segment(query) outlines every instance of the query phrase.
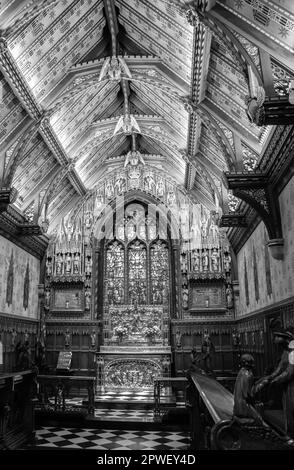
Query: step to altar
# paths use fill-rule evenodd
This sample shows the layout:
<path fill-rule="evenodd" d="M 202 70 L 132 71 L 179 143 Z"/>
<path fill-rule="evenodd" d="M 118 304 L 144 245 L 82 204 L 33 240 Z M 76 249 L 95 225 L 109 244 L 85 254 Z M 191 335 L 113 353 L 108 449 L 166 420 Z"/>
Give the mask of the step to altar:
<path fill-rule="evenodd" d="M 103 408 L 108 410 L 112 409 L 135 410 L 133 409 L 150 410 L 154 410 L 154 391 L 152 390 L 139 391 L 113 390 L 101 391 L 96 394 L 94 399 L 95 405 L 95 409 Z M 176 396 L 171 393 L 170 389 L 162 390 L 162 395 L 160 401 L 161 407 L 176 406 Z M 82 404 L 86 405 L 88 401 L 84 400 Z"/>

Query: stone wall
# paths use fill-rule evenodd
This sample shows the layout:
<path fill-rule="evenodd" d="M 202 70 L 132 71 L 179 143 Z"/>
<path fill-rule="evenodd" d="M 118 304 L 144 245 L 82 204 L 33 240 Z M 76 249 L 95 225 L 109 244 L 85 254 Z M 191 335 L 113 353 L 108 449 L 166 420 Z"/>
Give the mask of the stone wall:
<path fill-rule="evenodd" d="M 283 235 L 285 241 L 284 252 L 284 259 L 281 261 L 273 259 L 269 252 L 266 244 L 268 240 L 268 235 L 263 222 L 260 223 L 237 255 L 240 289 L 240 293 L 238 311 L 238 316 L 242 316 L 274 304 L 285 300 L 294 296 L 294 176 L 279 196 L 279 200 L 281 212 Z"/>
<path fill-rule="evenodd" d="M 37 319 L 38 315 L 38 289 L 40 270 L 40 261 L 33 256 L 0 235 L 0 313 L 20 316 L 28 318 Z"/>

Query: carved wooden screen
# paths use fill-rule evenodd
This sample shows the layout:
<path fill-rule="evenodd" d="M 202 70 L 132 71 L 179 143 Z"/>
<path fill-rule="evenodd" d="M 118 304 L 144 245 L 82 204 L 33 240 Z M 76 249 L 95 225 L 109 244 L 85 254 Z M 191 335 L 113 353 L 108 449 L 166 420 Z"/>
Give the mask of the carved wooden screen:
<path fill-rule="evenodd" d="M 125 303 L 125 259 L 124 248 L 122 244 L 116 241 L 115 241 L 109 245 L 107 249 L 106 260 L 106 286 L 107 300 L 109 304 L 121 305 Z"/>
<path fill-rule="evenodd" d="M 168 247 L 163 241 L 159 240 L 151 245 L 150 250 L 150 270 L 151 286 L 150 299 L 152 304 L 158 304 L 160 305 L 168 303 L 169 281 L 169 274 L 168 251 Z"/>
<path fill-rule="evenodd" d="M 129 303 L 134 303 L 135 301 L 140 305 L 147 304 L 147 252 L 145 244 L 144 244 L 138 240 L 136 240 L 129 245 L 128 250 L 128 297 Z"/>

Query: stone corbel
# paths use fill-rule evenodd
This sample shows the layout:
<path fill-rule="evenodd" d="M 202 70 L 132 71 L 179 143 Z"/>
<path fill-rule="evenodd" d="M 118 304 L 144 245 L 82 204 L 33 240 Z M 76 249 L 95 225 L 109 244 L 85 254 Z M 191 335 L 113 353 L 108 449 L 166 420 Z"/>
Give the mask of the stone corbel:
<path fill-rule="evenodd" d="M 269 240 L 268 244 L 272 257 L 279 260 L 283 259 L 283 251 L 284 241 L 282 235 L 282 231 L 280 211 L 278 199 L 274 192 L 267 175 L 261 172 L 254 171 L 256 172 L 225 173 L 225 177 L 227 182 L 228 188 L 232 190 L 234 195 L 247 203 L 256 210 L 266 226 L 269 236 Z"/>

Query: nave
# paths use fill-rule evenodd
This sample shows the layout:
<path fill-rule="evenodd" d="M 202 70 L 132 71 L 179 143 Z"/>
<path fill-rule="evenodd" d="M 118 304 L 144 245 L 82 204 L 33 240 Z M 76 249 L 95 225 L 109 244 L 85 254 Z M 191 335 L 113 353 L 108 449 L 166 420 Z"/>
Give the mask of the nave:
<path fill-rule="evenodd" d="M 162 450 L 209 451 L 293 450 L 294 430 L 294 66 L 294 4 L 288 0 L 5 0 L 0 3 L 0 449 L 91 448 L 91 444 L 108 448 L 146 446 Z"/>

